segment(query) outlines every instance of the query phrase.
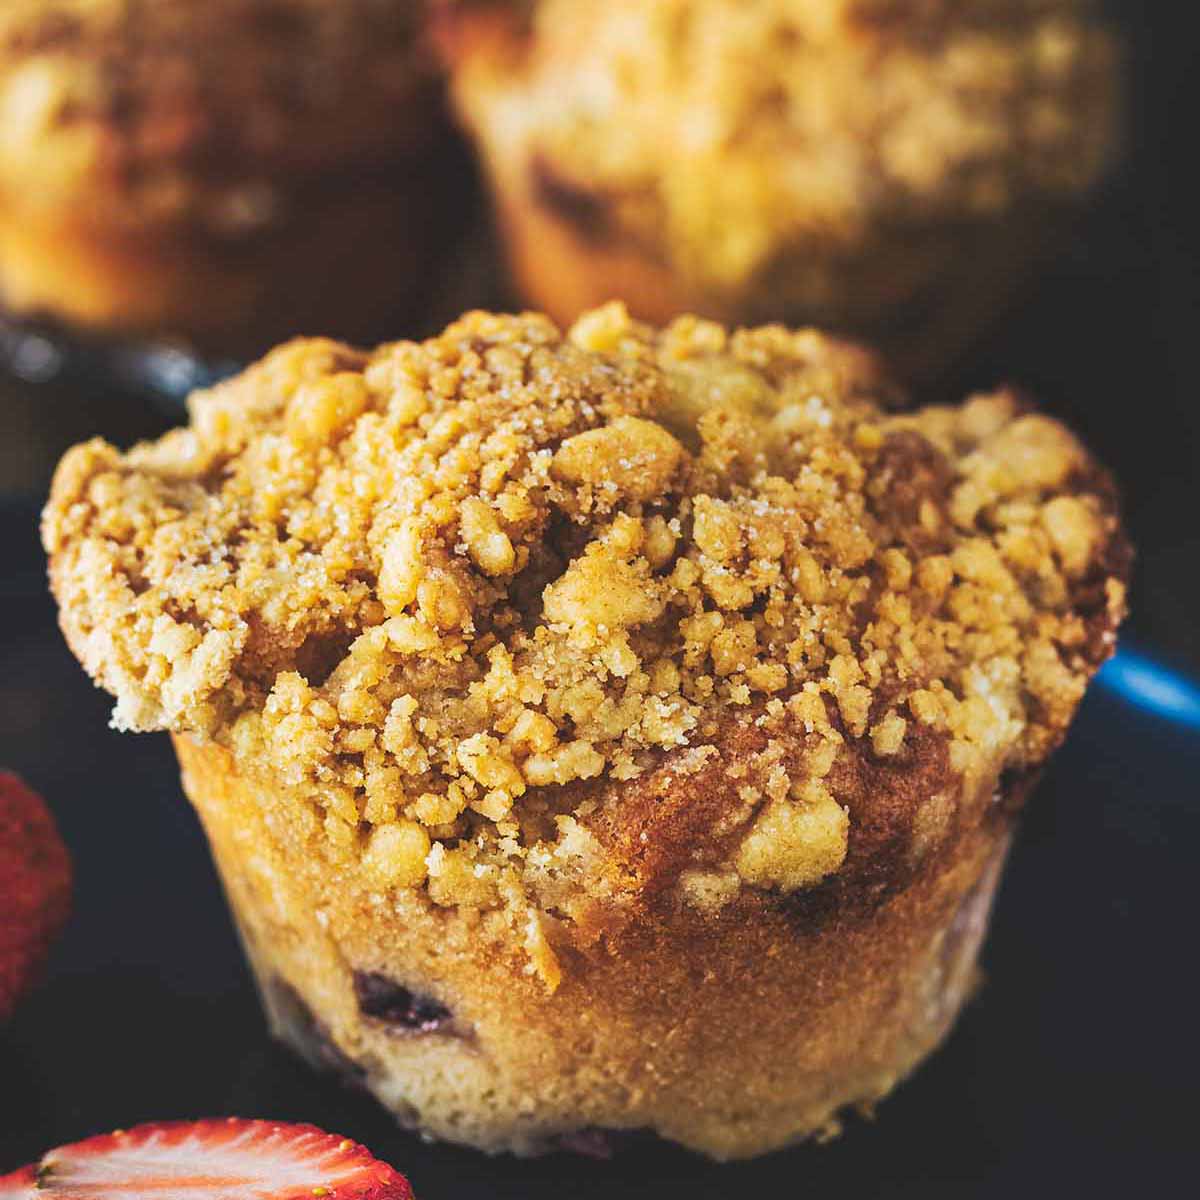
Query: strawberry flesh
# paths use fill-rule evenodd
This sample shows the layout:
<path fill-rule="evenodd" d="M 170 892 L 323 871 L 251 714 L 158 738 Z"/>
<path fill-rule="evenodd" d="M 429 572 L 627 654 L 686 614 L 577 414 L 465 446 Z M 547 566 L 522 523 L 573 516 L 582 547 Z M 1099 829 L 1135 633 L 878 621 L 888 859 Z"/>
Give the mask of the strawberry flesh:
<path fill-rule="evenodd" d="M 31 1200 L 35 1196 L 36 1178 L 36 1172 L 33 1165 L 29 1165 L 11 1173 L 0 1177 L 0 1200 Z"/>
<path fill-rule="evenodd" d="M 0 770 L 0 1021 L 5 1020 L 37 978 L 52 944 L 67 917 L 70 905 L 71 883 L 70 859 L 45 803 L 15 775 Z"/>
<path fill-rule="evenodd" d="M 407 1181 L 391 1167 L 375 1159 L 365 1147 L 310 1126 L 230 1118 L 142 1125 L 129 1130 L 98 1136 L 48 1152 L 37 1166 L 37 1200 L 126 1200 L 141 1195 L 181 1200 L 413 1200 Z"/>

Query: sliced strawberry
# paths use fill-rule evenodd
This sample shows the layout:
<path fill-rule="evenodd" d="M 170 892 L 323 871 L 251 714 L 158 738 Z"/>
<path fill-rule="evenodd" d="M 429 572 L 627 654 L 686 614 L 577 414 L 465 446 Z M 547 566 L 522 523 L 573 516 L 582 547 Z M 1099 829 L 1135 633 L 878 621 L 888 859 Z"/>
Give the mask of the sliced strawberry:
<path fill-rule="evenodd" d="M 29 1165 L 11 1173 L 0 1177 L 0 1200 L 32 1200 L 35 1195 L 36 1173 L 34 1166 Z"/>
<path fill-rule="evenodd" d="M 413 1200 L 406 1178 L 371 1155 L 363 1146 L 304 1124 L 287 1124 L 231 1118 L 141 1125 L 129 1130 L 98 1136 L 48 1152 L 38 1165 L 36 1197 L 41 1200 L 125 1200 L 143 1194 L 163 1200 L 330 1200 Z"/>
<path fill-rule="evenodd" d="M 69 857 L 45 803 L 15 775 L 0 770 L 0 1020 L 6 1019 L 37 977 L 53 941 L 65 921 L 70 906 L 71 872 Z"/>

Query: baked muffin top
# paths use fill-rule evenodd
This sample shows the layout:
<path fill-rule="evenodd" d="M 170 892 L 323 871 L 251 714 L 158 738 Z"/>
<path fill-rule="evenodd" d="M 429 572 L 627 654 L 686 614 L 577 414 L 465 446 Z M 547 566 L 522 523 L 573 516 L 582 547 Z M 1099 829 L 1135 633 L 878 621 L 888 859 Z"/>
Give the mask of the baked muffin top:
<path fill-rule="evenodd" d="M 1005 213 L 1021 202 L 1051 203 L 1094 182 L 1111 152 L 1115 134 L 1115 55 L 1112 37 L 1092 16 L 1090 0 L 951 1 L 944 0 L 609 0 L 541 0 L 525 3 L 450 3 L 446 42 L 458 68 L 457 91 L 466 110 L 506 152 L 519 145 L 540 190 L 602 214 L 605 225 L 656 249 L 683 275 L 716 290 L 736 287 L 792 248 L 829 255 L 912 227 Z"/>
<path fill-rule="evenodd" d="M 274 782 L 321 856 L 368 871 L 381 887 L 425 888 L 431 903 L 481 907 L 530 902 L 582 940 L 658 899 L 718 911 L 744 895 L 760 903 L 823 881 L 877 897 L 986 814 L 1003 772 L 1010 794 L 1061 739 L 1091 674 L 1110 651 L 1124 606 L 1125 551 L 1110 485 L 1069 431 L 1004 390 L 960 406 L 894 412 L 895 392 L 870 354 L 818 334 L 770 327 L 733 333 L 691 317 L 651 330 L 615 304 L 585 315 L 566 336 L 544 317 L 470 314 L 428 342 L 388 344 L 368 353 L 322 339 L 287 344 L 235 379 L 191 398 L 191 425 L 123 454 L 99 439 L 71 449 L 59 467 L 42 528 L 63 629 L 86 669 L 115 696 L 117 728 L 179 731 L 226 746 L 242 771 Z"/>
<path fill-rule="evenodd" d="M 0 7 L 0 201 L 33 209 L 71 206 L 79 222 L 129 227 L 187 218 L 226 235 L 255 228 L 277 217 L 282 185 L 297 186 L 312 175 L 393 162 L 405 148 L 428 137 L 436 123 L 417 99 L 433 88 L 433 69 L 420 35 L 419 0 L 51 0 L 6 0 Z"/>

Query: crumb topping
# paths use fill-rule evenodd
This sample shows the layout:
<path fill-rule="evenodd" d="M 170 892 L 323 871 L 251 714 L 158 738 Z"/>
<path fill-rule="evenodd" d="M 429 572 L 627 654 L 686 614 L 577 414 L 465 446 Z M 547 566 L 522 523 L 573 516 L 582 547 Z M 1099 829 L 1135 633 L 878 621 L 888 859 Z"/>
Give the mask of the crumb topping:
<path fill-rule="evenodd" d="M 66 636 L 89 672 L 115 695 L 118 728 L 181 731 L 228 747 L 242 769 L 274 781 L 321 854 L 366 872 L 377 888 L 424 888 L 431 903 L 518 911 L 536 964 L 565 927 L 584 932 L 654 888 L 711 912 L 743 893 L 795 892 L 851 868 L 858 838 L 893 798 L 911 797 L 904 852 L 918 860 L 991 795 L 1001 770 L 1033 770 L 1061 738 L 1093 670 L 1110 651 L 1124 601 L 1120 534 L 1111 490 L 1073 435 L 1005 390 L 963 404 L 897 413 L 879 402 L 889 387 L 869 355 L 818 334 L 771 327 L 733 333 L 692 317 L 653 331 L 613 304 L 586 315 L 564 336 L 545 317 L 470 314 L 435 339 L 360 352 L 326 340 L 291 342 L 234 380 L 191 398 L 191 425 L 123 454 L 99 439 L 71 450 L 60 465 L 42 528 Z"/>
<path fill-rule="evenodd" d="M 624 234 L 663 253 L 674 270 L 720 294 L 771 268 L 783 251 L 825 256 L 867 241 L 910 236 L 898 231 L 1002 214 L 1031 198 L 1042 204 L 1076 193 L 1096 180 L 1112 153 L 1117 123 L 1115 45 L 1087 0 L 1048 0 L 1019 4 L 896 3 L 892 0 L 837 0 L 825 3 L 650 0 L 541 0 L 533 5 L 491 4 L 486 18 L 485 53 L 463 55 L 458 92 L 471 116 L 500 147 L 521 146 L 552 187 Z M 527 13 L 523 24 L 502 25 L 504 11 Z"/>
<path fill-rule="evenodd" d="M 384 168 L 435 124 L 421 106 L 412 120 L 413 101 L 432 86 L 433 69 L 419 37 L 420 4 L 377 0 L 5 0 L 0 7 L 0 202 L 36 212 L 65 204 L 82 223 L 105 221 L 120 230 L 188 219 L 217 234 L 233 235 L 276 222 L 286 217 L 287 189 L 339 164 L 365 170 Z"/>

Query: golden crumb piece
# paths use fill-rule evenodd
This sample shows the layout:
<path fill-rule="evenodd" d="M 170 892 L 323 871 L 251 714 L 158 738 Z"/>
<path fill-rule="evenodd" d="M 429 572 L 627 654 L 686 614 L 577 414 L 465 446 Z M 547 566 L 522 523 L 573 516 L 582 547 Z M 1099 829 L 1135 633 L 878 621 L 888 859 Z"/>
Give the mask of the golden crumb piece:
<path fill-rule="evenodd" d="M 401 821 L 391 824 L 381 825 L 371 834 L 364 853 L 364 865 L 383 887 L 412 887 L 421 884 L 427 876 L 426 858 L 431 846 L 427 832 L 421 825 L 411 821 Z"/>
<path fill-rule="evenodd" d="M 754 885 L 790 891 L 814 885 L 838 870 L 848 850 L 849 815 L 826 791 L 813 801 L 797 804 L 790 801 L 774 801 L 759 817 L 742 843 L 734 865 L 741 878 Z"/>
<path fill-rule="evenodd" d="M 608 426 L 576 435 L 566 440 L 554 456 L 552 472 L 556 478 L 575 485 L 592 484 L 612 505 L 623 499 L 646 501 L 662 495 L 683 458 L 683 448 L 669 432 L 654 422 L 632 417 L 621 417 Z"/>
<path fill-rule="evenodd" d="M 680 894 L 687 904 L 706 913 L 716 913 L 737 897 L 742 882 L 735 871 L 718 872 L 692 869 L 682 872 L 679 883 Z"/>
<path fill-rule="evenodd" d="M 461 512 L 462 534 L 468 553 L 477 566 L 487 574 L 492 576 L 510 573 L 515 566 L 516 556 L 511 541 L 490 506 L 478 498 L 468 497 L 463 503 Z"/>
<path fill-rule="evenodd" d="M 871 739 L 875 754 L 883 756 L 889 756 L 897 754 L 903 745 L 907 722 L 893 710 L 889 710 L 888 714 L 870 730 Z"/>

